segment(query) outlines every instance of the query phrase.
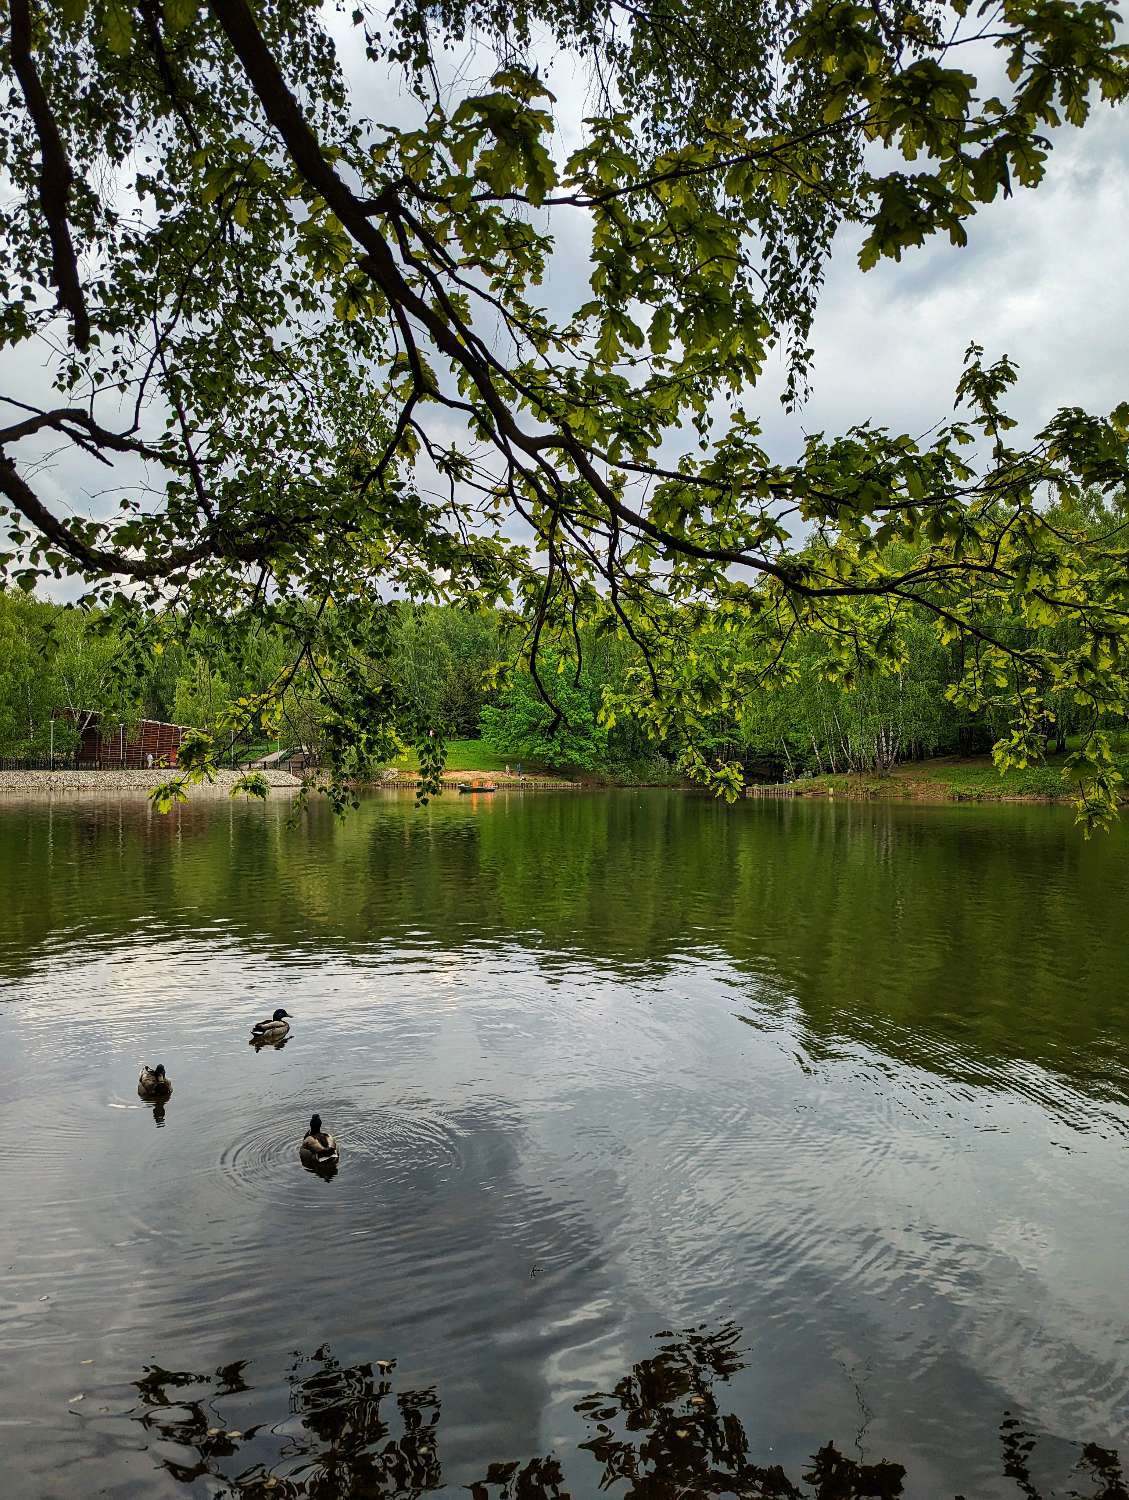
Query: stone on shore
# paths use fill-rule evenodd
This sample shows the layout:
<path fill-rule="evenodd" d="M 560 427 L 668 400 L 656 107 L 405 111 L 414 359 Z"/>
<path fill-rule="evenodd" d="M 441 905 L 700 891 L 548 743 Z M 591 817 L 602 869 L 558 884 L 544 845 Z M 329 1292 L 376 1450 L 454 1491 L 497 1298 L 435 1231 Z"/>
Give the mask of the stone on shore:
<path fill-rule="evenodd" d="M 134 793 L 143 796 L 157 785 L 176 776 L 175 768 L 87 770 L 63 767 L 52 770 L 16 770 L 0 771 L 0 794 L 50 795 L 57 793 Z M 195 797 L 213 792 L 229 795 L 234 782 L 245 773 L 240 770 L 219 770 L 215 784 L 189 788 L 190 796 Z M 296 790 L 301 783 L 286 771 L 268 769 L 260 773 L 275 790 Z"/>

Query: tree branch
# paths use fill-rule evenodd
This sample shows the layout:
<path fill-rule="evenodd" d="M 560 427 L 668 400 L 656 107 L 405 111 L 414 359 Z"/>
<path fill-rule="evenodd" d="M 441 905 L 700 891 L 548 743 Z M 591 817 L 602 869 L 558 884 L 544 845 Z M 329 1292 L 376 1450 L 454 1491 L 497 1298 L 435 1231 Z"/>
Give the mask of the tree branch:
<path fill-rule="evenodd" d="M 79 443 L 91 442 L 116 452 L 134 454 L 177 469 L 184 466 L 174 455 L 156 448 L 126 434 L 115 433 L 101 426 L 86 412 L 77 408 L 59 408 L 49 411 L 35 411 L 27 418 L 6 428 L 0 428 L 0 446 L 17 441 L 45 429 L 55 430 Z M 0 397 L 4 402 L 24 406 L 8 397 Z M 82 429 L 82 436 L 71 431 L 71 426 Z"/>
<path fill-rule="evenodd" d="M 42 503 L 8 458 L 0 458 L 0 490 L 18 511 L 46 537 L 90 573 L 117 574 L 142 582 L 165 580 L 172 574 L 203 560 L 217 557 L 216 538 L 207 530 L 195 545 L 175 548 L 162 556 L 135 558 L 124 553 L 94 546 L 77 536 Z M 234 561 L 261 561 L 262 546 L 257 543 L 228 548 L 228 556 Z"/>
<path fill-rule="evenodd" d="M 48 226 L 52 256 L 52 272 L 60 308 L 68 313 L 72 322 L 74 342 L 84 352 L 89 348 L 91 329 L 77 267 L 77 259 L 68 223 L 68 203 L 73 174 L 32 54 L 32 32 L 29 0 L 10 0 L 12 65 L 39 140 L 41 152 L 39 183 L 40 205 Z"/>

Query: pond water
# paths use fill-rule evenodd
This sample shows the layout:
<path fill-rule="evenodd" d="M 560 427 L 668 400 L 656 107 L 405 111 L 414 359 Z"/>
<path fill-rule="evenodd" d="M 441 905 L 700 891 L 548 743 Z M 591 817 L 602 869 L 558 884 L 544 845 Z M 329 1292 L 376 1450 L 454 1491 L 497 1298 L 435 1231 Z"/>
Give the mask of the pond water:
<path fill-rule="evenodd" d="M 451 796 L 419 811 L 410 795 L 374 794 L 342 825 L 320 806 L 292 829 L 285 799 L 257 807 L 204 798 L 162 819 L 140 799 L 0 800 L 0 1120 L 4 1143 L 0 1263 L 0 1427 L 5 1497 L 466 1494 L 478 1500 L 607 1494 L 681 1500 L 698 1495 L 1123 1496 L 1112 1451 L 1129 1449 L 1129 842 L 1123 829 L 1088 843 L 1055 808 L 753 802 L 729 808 L 683 793 Z M 332 1179 L 304 1171 L 296 1147 L 315 1109 L 339 1138 L 343 1161 Z M 162 1117 L 134 1091 L 140 1062 L 165 1063 L 175 1088 Z M 286 1046 L 254 1051 L 249 1028 L 280 1005 L 294 1016 Z"/>

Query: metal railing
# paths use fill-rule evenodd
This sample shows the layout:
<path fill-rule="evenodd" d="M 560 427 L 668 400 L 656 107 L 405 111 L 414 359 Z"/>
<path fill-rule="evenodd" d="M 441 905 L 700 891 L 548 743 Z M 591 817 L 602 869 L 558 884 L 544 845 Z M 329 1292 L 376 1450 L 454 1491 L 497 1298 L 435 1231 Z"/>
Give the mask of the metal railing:
<path fill-rule="evenodd" d="M 119 757 L 77 760 L 72 757 L 60 754 L 53 757 L 15 756 L 0 756 L 0 771 L 93 772 L 120 770 L 143 770 L 157 773 L 176 772 L 177 766 L 156 758 L 150 767 L 145 756 L 127 755 L 123 758 Z M 316 769 L 317 760 L 309 755 L 298 754 L 276 761 L 276 768 L 300 777 L 304 770 Z M 234 755 L 224 754 L 221 764 L 238 771 L 246 771 L 253 768 L 253 763 L 238 753 L 238 746 Z"/>

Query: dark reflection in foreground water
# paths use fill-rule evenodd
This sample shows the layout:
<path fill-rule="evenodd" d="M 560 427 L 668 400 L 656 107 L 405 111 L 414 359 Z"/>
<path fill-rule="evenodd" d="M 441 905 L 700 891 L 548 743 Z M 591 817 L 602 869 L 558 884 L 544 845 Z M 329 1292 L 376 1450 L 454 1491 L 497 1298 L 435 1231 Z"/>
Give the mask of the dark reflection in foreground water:
<path fill-rule="evenodd" d="M 207 1375 L 150 1366 L 135 1384 L 140 1404 L 131 1414 L 149 1436 L 151 1449 L 168 1475 L 194 1488 L 206 1480 L 207 1493 L 276 1500 L 347 1500 L 351 1497 L 409 1497 L 444 1488 L 440 1394 L 436 1388 L 402 1389 L 397 1384 L 394 1360 L 341 1365 L 326 1344 L 307 1357 L 297 1353 L 286 1374 L 287 1406 L 242 1429 L 224 1420 L 225 1399 L 250 1392 L 248 1360 L 228 1364 Z M 489 1464 L 481 1478 L 465 1486 L 473 1500 L 568 1500 L 570 1483 L 635 1500 L 675 1500 L 732 1495 L 753 1500 L 881 1500 L 902 1495 L 906 1468 L 892 1459 L 864 1463 L 827 1442 L 797 1475 L 752 1461 L 747 1427 L 718 1390 L 742 1367 L 740 1329 L 730 1326 L 657 1334 L 658 1351 L 639 1362 L 608 1392 L 595 1392 L 574 1406 L 591 1433 L 572 1456 L 556 1453 Z M 1000 1425 L 1000 1470 L 1027 1500 L 1049 1500 L 1058 1495 L 1099 1500 L 1129 1500 L 1126 1477 L 1117 1453 L 1090 1443 L 1073 1449 L 1067 1475 L 1045 1476 L 1039 1472 L 1037 1444 L 1016 1418 L 1006 1412 Z"/>
<path fill-rule="evenodd" d="M 136 1384 L 142 1405 L 135 1418 L 165 1449 L 158 1461 L 172 1477 L 190 1486 L 208 1476 L 229 1486 L 228 1492 L 242 1496 L 326 1496 L 410 1495 L 439 1487 L 442 1481 L 435 1435 L 441 1409 L 434 1391 L 394 1391 L 389 1365 L 366 1363 L 342 1368 L 325 1345 L 307 1359 L 299 1355 L 287 1373 L 289 1411 L 282 1419 L 241 1429 L 225 1426 L 221 1411 L 223 1398 L 248 1391 L 245 1360 L 226 1365 L 210 1376 L 150 1366 Z M 256 1457 L 262 1449 L 274 1450 L 269 1456 Z"/>

